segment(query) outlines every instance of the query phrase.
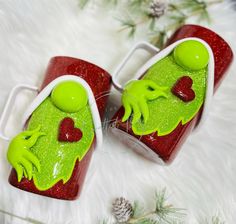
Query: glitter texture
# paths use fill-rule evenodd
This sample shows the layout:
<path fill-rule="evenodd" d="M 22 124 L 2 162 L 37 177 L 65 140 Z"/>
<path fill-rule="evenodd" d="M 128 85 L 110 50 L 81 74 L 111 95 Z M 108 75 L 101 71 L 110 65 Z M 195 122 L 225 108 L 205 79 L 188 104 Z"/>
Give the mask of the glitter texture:
<path fill-rule="evenodd" d="M 50 97 L 48 97 L 34 112 L 30 120 L 29 126 L 28 130 L 32 130 L 39 125 L 41 126 L 41 131 L 47 134 L 39 138 L 37 142 L 31 149 L 31 150 L 37 157 L 40 161 L 41 167 L 41 173 L 34 169 L 33 174 L 33 179 L 36 187 L 40 190 L 47 190 L 60 180 L 63 180 L 63 183 L 65 183 L 70 179 L 76 161 L 78 158 L 80 162 L 81 161 L 89 149 L 92 143 L 94 136 L 94 131 L 92 115 L 88 106 L 75 113 L 67 113 L 63 112 L 53 105 Z M 79 128 L 83 132 L 83 136 L 81 140 L 77 142 L 62 142 L 58 141 L 58 128 L 61 122 L 65 117 L 69 117 L 73 119 L 75 123 L 75 126 Z"/>
<path fill-rule="evenodd" d="M 113 117 L 113 121 L 115 121 L 112 126 L 119 129 L 136 138 L 152 150 L 160 158 L 166 163 L 172 162 L 175 157 L 190 133 L 198 121 L 199 117 L 201 116 L 201 112 L 202 108 L 200 108 L 199 113 L 190 121 L 183 126 L 180 122 L 174 131 L 169 134 L 164 136 L 158 136 L 156 132 L 148 135 L 139 136 L 134 134 L 131 128 L 130 122 L 122 123 L 122 118 L 124 114 L 124 110 L 122 106 Z M 212 31 L 206 28 L 196 25 L 185 25 L 177 30 L 168 41 L 166 45 L 167 46 L 175 42 L 184 38 L 192 37 L 196 37 L 201 39 L 207 42 L 211 48 L 213 52 L 215 63 L 215 71 L 214 76 L 215 80 L 214 85 L 214 90 L 216 90 L 220 84 L 226 74 L 227 69 L 228 70 L 233 59 L 233 53 L 229 45 L 218 35 Z M 134 145 L 129 143 L 127 139 L 127 145 Z"/>
<path fill-rule="evenodd" d="M 197 71 L 192 71 L 186 70 L 180 66 L 176 64 L 172 55 L 172 54 L 159 61 L 151 67 L 143 78 L 144 79 L 148 79 L 154 81 L 158 86 L 168 87 L 167 92 L 166 90 L 167 97 L 165 98 L 162 97 L 152 101 L 148 101 L 149 114 L 150 112 L 149 118 L 146 123 L 138 122 L 132 125 L 133 132 L 138 135 L 149 134 L 157 131 L 159 136 L 167 135 L 173 131 L 178 125 L 181 121 L 183 125 L 184 124 L 190 121 L 196 114 L 199 110 L 202 105 L 205 96 L 206 78 L 206 69 L 202 69 Z M 175 84 L 177 80 L 184 76 L 189 76 L 193 81 L 192 87 L 194 91 L 196 96 L 193 101 L 188 103 L 184 102 L 173 94 L 171 90 Z"/>
<path fill-rule="evenodd" d="M 75 58 L 63 56 L 58 56 L 52 58 L 49 63 L 42 86 L 42 89 L 55 79 L 66 74 L 74 75 L 83 78 L 90 86 L 95 97 L 99 112 L 101 117 L 103 117 L 109 93 L 111 86 L 111 77 L 106 71 L 99 67 L 93 64 L 83 60 Z M 18 182 L 16 173 L 13 168 L 9 177 L 9 183 L 14 186 L 20 189 L 34 193 L 42 195 L 59 199 L 68 200 L 74 200 L 80 195 L 83 185 L 86 174 L 92 155 L 95 146 L 96 140 L 96 135 L 89 150 L 85 155 L 81 161 L 77 160 L 73 169 L 73 172 L 69 180 L 65 183 L 61 180 L 53 186 L 47 190 L 42 191 L 38 190 L 34 183 L 34 181 L 23 178 L 21 182 Z"/>

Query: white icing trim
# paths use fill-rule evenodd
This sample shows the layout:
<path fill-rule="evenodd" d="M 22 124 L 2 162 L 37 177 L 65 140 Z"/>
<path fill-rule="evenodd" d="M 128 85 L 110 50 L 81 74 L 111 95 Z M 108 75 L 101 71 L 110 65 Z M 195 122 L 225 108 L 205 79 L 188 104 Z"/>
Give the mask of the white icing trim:
<path fill-rule="evenodd" d="M 83 79 L 77 76 L 71 75 L 64 75 L 55 79 L 46 86 L 37 96 L 29 106 L 25 112 L 23 116 L 22 125 L 26 125 L 25 124 L 31 115 L 34 111 L 51 93 L 51 92 L 55 86 L 61 82 L 66 81 L 74 81 L 80 83 L 86 90 L 88 94 L 88 99 L 93 119 L 94 127 L 96 135 L 96 147 L 101 147 L 103 141 L 103 137 L 101 120 L 97 106 L 93 93 L 90 87 L 87 82 Z"/>
<path fill-rule="evenodd" d="M 209 53 L 209 58 L 208 71 L 206 89 L 204 104 L 202 113 L 199 122 L 195 128 L 196 129 L 198 130 L 202 125 L 206 119 L 207 116 L 209 112 L 210 106 L 212 100 L 214 88 L 214 70 L 215 66 L 213 53 L 211 47 L 206 42 L 201 39 L 197 38 L 185 38 L 175 42 L 164 49 L 162 50 L 146 62 L 136 73 L 133 79 L 129 80 L 129 82 L 132 80 L 136 80 L 140 78 L 151 66 L 168 55 L 173 51 L 176 46 L 183 42 L 190 40 L 195 40 L 201 42 L 207 49 Z M 119 70 L 120 71 L 127 61 L 131 56 L 130 53 L 128 58 L 127 56 L 123 62 L 118 66 Z M 142 41 L 142 45 L 144 44 Z M 139 46 L 139 44 L 136 45 Z M 123 89 L 123 87 L 120 88 Z"/>

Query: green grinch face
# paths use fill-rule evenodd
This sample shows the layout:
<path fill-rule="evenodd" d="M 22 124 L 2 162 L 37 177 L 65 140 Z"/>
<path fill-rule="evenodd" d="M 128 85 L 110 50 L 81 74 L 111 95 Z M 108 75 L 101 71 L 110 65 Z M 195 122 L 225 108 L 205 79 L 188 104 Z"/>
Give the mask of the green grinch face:
<path fill-rule="evenodd" d="M 82 85 L 74 81 L 64 81 L 66 82 L 59 83 L 53 90 L 51 94 L 51 99 L 54 105 L 62 111 L 66 112 L 73 113 L 77 112 L 86 106 L 88 101 L 88 97 L 86 91 Z"/>

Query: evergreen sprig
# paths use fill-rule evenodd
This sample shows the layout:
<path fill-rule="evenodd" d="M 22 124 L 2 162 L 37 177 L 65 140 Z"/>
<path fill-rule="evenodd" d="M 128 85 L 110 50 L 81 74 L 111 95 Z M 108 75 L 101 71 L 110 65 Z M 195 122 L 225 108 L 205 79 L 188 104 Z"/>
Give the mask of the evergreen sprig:
<path fill-rule="evenodd" d="M 159 48 L 163 47 L 164 43 L 169 35 L 171 35 L 176 29 L 185 24 L 190 18 L 195 20 L 198 24 L 203 22 L 210 23 L 210 16 L 208 10 L 211 5 L 219 3 L 224 0 L 171 0 L 167 1 L 161 0 L 131 0 L 127 1 L 123 0 L 96 0 L 98 1 L 92 0 L 95 2 L 103 3 L 105 5 L 111 5 L 116 6 L 116 11 L 120 14 L 122 19 L 118 19 L 121 23 L 121 31 L 127 30 L 130 37 L 134 36 L 137 31 L 147 32 L 147 35 L 150 41 Z M 91 0 L 79 0 L 81 6 L 84 7 Z M 163 2 L 169 2 L 165 4 Z"/>
<path fill-rule="evenodd" d="M 99 224 L 120 224 L 118 223 L 127 224 L 183 224 L 187 224 L 184 219 L 186 215 L 186 210 L 184 209 L 177 208 L 170 204 L 168 204 L 166 194 L 166 189 L 156 192 L 154 199 L 154 209 L 147 213 L 145 209 L 137 200 L 132 204 L 124 198 L 117 198 L 123 200 L 115 200 L 116 203 L 113 203 L 112 212 L 113 215 L 117 222 L 109 222 L 108 220 L 104 220 Z M 221 221 L 218 216 L 213 216 L 210 221 L 207 220 L 199 222 L 199 224 L 225 224 L 225 222 Z M 132 212 L 129 212 L 130 216 L 127 216 L 128 209 L 132 209 Z M 124 213 L 124 218 L 120 215 Z M 115 208 L 115 213 L 113 212 Z M 119 216 L 116 216 L 117 213 Z"/>
<path fill-rule="evenodd" d="M 133 203 L 132 209 L 132 213 L 130 213 L 131 215 L 127 217 L 127 212 L 125 211 L 131 208 L 126 204 L 131 205 L 127 200 L 123 199 L 123 207 L 121 201 L 116 199 L 115 202 L 117 201 L 117 204 L 113 203 L 113 214 L 116 219 L 116 223 L 131 224 L 178 224 L 183 223 L 183 220 L 182 220 L 185 215 L 183 212 L 183 209 L 175 208 L 173 205 L 167 204 L 166 190 L 164 188 L 162 191 L 158 191 L 155 195 L 155 207 L 152 211 L 148 212 L 145 212 L 145 210 L 137 201 Z M 120 214 L 125 214 L 123 218 Z M 109 222 L 104 221 L 104 224 Z M 119 214 L 119 216 L 116 216 L 116 214 Z M 122 220 L 126 220 L 125 222 Z"/>

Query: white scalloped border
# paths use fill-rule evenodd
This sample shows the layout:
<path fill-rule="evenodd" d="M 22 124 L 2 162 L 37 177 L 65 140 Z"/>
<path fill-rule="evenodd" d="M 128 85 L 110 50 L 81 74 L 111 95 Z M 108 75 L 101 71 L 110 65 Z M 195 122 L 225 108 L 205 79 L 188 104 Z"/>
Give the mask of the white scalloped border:
<path fill-rule="evenodd" d="M 214 87 L 214 71 L 215 67 L 214 56 L 211 48 L 208 44 L 208 43 L 203 40 L 199 38 L 185 38 L 175 42 L 162 50 L 145 63 L 136 73 L 133 80 L 137 80 L 138 79 L 144 74 L 145 74 L 148 69 L 158 61 L 162 59 L 171 53 L 174 49 L 177 46 L 181 43 L 190 40 L 194 40 L 200 42 L 207 48 L 209 55 L 208 71 L 207 78 L 206 88 L 205 97 L 202 114 L 200 119 L 196 127 L 195 126 L 195 130 L 199 130 L 202 126 L 206 119 L 210 109 L 211 103 L 213 97 Z"/>

